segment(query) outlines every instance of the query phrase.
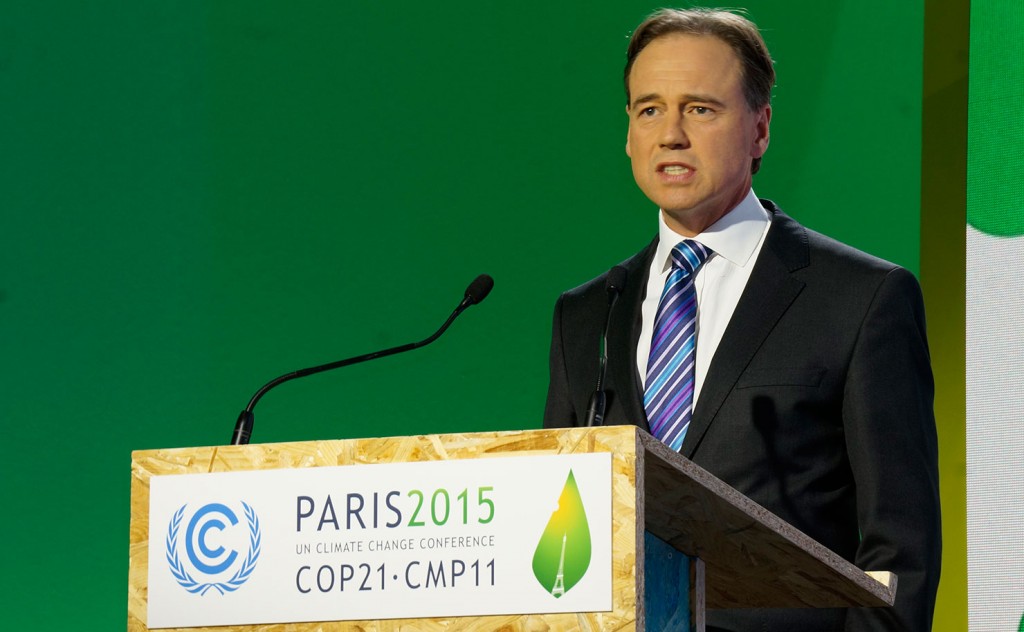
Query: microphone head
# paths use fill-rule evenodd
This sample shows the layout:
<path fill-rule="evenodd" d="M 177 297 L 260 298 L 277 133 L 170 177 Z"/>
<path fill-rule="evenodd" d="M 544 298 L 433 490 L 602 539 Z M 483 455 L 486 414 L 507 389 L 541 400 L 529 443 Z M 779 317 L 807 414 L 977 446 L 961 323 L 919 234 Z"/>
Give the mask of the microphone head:
<path fill-rule="evenodd" d="M 606 279 L 606 288 L 608 292 L 617 294 L 621 292 L 625 285 L 627 277 L 627 272 L 626 268 L 620 265 L 617 265 L 608 272 Z"/>
<path fill-rule="evenodd" d="M 463 302 L 466 306 L 480 303 L 485 299 L 492 289 L 494 284 L 493 278 L 486 274 L 480 274 L 468 287 L 465 293 L 465 297 Z"/>

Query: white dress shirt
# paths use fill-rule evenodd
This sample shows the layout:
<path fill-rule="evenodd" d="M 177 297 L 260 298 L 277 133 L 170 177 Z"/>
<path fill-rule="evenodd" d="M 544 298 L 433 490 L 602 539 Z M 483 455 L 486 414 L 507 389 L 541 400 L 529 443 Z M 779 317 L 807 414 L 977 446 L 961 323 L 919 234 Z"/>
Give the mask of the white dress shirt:
<path fill-rule="evenodd" d="M 696 406 L 708 369 L 750 275 L 770 226 L 770 216 L 751 190 L 737 206 L 703 232 L 692 238 L 714 251 L 696 273 L 695 284 L 697 298 L 697 331 L 694 395 L 693 401 Z M 646 387 L 646 374 L 655 319 L 661 294 L 672 266 L 670 255 L 675 245 L 687 238 L 676 233 L 667 226 L 659 209 L 659 243 L 651 265 L 645 298 L 642 304 L 642 328 L 637 347 L 637 366 L 642 385 Z"/>

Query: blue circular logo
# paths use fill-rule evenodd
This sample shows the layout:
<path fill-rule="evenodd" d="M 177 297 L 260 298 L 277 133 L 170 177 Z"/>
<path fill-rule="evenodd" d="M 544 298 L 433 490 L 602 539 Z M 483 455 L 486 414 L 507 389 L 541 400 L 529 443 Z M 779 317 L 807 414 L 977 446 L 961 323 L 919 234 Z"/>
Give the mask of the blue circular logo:
<path fill-rule="evenodd" d="M 225 504 L 211 503 L 200 507 L 186 523 L 184 538 L 184 553 L 191 571 L 183 562 L 178 551 L 180 529 L 185 518 L 187 505 L 183 505 L 169 521 L 166 539 L 166 557 L 171 572 L 178 584 L 193 594 L 204 595 L 213 588 L 222 595 L 236 590 L 249 579 L 256 565 L 261 549 L 261 536 L 258 517 L 251 507 L 244 502 L 240 504 L 244 511 L 246 526 L 240 527 L 240 521 L 235 512 Z M 239 564 L 239 550 L 229 550 L 223 545 L 224 536 L 246 527 L 248 547 L 243 560 Z M 234 572 L 228 577 L 224 576 L 234 568 Z"/>

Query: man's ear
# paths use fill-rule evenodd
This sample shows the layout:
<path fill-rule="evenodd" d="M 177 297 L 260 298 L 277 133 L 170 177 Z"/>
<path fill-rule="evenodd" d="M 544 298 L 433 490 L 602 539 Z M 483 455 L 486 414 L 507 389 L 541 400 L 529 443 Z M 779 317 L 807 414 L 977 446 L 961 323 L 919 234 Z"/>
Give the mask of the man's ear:
<path fill-rule="evenodd" d="M 762 157 L 766 151 L 768 147 L 770 139 L 770 123 L 772 111 L 770 105 L 765 105 L 759 112 L 755 123 L 756 127 L 754 142 L 754 146 L 752 150 L 754 158 Z"/>

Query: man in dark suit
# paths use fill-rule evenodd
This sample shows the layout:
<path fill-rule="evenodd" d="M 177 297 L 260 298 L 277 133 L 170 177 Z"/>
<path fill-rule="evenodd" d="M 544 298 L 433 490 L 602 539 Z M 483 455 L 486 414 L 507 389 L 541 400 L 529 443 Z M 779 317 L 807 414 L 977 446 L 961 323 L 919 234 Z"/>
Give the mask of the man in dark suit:
<path fill-rule="evenodd" d="M 628 279 L 609 320 L 606 424 L 636 424 L 864 570 L 889 570 L 900 577 L 893 609 L 812 610 L 784 609 L 710 611 L 710 629 L 737 631 L 930 630 L 939 573 L 941 551 L 933 390 L 920 289 L 912 273 L 808 230 L 784 214 L 774 203 L 754 197 L 750 182 L 768 145 L 774 69 L 756 26 L 735 14 L 703 10 L 662 10 L 637 27 L 627 51 L 627 150 L 638 185 L 660 209 L 658 238 L 624 264 Z M 545 427 L 582 426 L 597 377 L 597 359 L 608 301 L 605 274 L 561 296 L 555 309 Z"/>

